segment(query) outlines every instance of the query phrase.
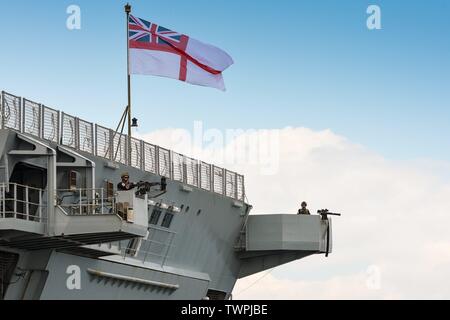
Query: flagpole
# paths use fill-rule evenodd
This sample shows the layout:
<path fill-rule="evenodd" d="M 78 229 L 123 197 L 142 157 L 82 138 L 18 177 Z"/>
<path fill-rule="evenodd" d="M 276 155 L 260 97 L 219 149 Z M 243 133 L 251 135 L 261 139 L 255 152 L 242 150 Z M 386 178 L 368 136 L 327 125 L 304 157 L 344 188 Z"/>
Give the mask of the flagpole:
<path fill-rule="evenodd" d="M 128 97 L 128 104 L 127 108 L 128 114 L 128 162 L 131 163 L 131 142 L 132 134 L 131 127 L 132 129 L 131 106 L 131 85 L 130 64 L 129 41 L 129 18 L 131 11 L 131 4 L 130 6 L 128 2 L 125 6 L 125 10 L 127 19 L 126 18 L 127 30 L 127 36 L 126 34 L 127 42 L 127 75 Z"/>

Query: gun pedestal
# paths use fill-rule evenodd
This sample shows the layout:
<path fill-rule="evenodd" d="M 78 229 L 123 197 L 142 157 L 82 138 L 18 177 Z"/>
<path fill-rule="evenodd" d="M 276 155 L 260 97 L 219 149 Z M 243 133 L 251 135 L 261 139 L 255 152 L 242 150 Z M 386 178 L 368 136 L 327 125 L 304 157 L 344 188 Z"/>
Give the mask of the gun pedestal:
<path fill-rule="evenodd" d="M 117 202 L 118 211 L 122 211 L 121 217 L 127 222 L 139 225 L 146 226 L 148 222 L 147 195 L 145 194 L 142 196 L 137 196 L 134 189 L 129 191 L 118 191 L 116 200 Z"/>
<path fill-rule="evenodd" d="M 339 213 L 335 213 L 331 212 L 327 209 L 321 209 L 323 210 L 318 210 L 318 214 L 321 215 L 322 220 L 328 222 L 328 225 L 326 233 L 326 252 L 325 256 L 328 257 L 330 252 L 330 228 L 331 222 L 328 217 L 329 215 L 334 216 L 341 216 L 341 214 Z"/>

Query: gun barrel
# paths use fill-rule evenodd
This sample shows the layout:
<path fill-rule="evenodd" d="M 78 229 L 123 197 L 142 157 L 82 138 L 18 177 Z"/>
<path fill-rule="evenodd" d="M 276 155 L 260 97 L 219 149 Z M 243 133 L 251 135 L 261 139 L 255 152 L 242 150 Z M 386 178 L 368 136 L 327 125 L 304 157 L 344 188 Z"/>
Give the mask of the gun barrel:
<path fill-rule="evenodd" d="M 337 216 L 341 216 L 341 214 L 339 213 L 326 213 L 329 215 Z"/>

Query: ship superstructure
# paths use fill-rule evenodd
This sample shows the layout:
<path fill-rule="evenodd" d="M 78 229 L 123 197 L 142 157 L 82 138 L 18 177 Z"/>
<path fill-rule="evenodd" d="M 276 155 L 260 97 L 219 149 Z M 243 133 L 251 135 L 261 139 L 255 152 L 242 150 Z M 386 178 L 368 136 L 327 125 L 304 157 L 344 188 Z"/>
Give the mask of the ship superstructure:
<path fill-rule="evenodd" d="M 251 206 L 245 201 L 244 176 L 216 166 L 197 160 L 135 138 L 131 139 L 108 128 L 97 125 L 24 98 L 2 92 L 0 104 L 0 299 L 205 299 L 229 299 L 237 279 L 295 260 L 314 254 L 331 252 L 331 220 L 321 215 L 250 215 Z M 118 191 L 116 187 L 123 172 L 127 172 L 136 181 L 147 182 L 130 191 Z"/>

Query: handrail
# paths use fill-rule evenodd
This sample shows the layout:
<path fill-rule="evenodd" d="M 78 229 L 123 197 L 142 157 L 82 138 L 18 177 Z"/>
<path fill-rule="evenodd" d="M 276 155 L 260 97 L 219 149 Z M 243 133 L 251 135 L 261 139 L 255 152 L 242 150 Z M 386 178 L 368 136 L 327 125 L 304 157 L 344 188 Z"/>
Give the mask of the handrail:
<path fill-rule="evenodd" d="M 77 150 L 171 179 L 204 190 L 210 191 L 223 196 L 244 202 L 245 198 L 245 185 L 244 176 L 236 173 L 174 152 L 138 139 L 133 138 L 131 148 L 132 152 L 130 159 L 127 152 L 129 138 L 125 135 L 115 134 L 114 130 L 83 120 L 79 118 L 47 107 L 42 104 L 1 91 L 1 129 L 7 128 L 31 135 L 37 138 L 60 144 Z"/>
<path fill-rule="evenodd" d="M 27 188 L 33 190 L 40 191 L 44 191 L 43 189 L 35 187 L 24 185 L 12 182 L 7 183 L 3 182 L 0 182 L 0 187 L 7 185 L 15 185 L 19 187 L 22 187 Z"/>
<path fill-rule="evenodd" d="M 47 218 L 43 209 L 47 207 L 43 200 L 45 199 L 44 194 L 46 191 L 39 188 L 13 183 L 6 183 L 2 182 L 0 185 L 0 218 L 18 218 L 36 222 L 45 222 Z M 20 194 L 23 197 L 19 197 Z"/>
<path fill-rule="evenodd" d="M 77 188 L 75 189 L 58 189 L 56 190 L 58 206 L 64 209 L 70 209 L 70 212 L 63 210 L 69 215 L 98 215 L 111 214 L 115 212 L 115 202 L 116 200 L 114 196 L 111 197 L 105 196 L 105 188 L 99 188 L 94 189 L 90 188 Z M 72 197 L 72 202 L 65 203 L 64 200 L 71 197 Z"/>
<path fill-rule="evenodd" d="M 151 257 L 160 259 L 161 268 L 171 256 L 170 253 L 173 248 L 175 248 L 174 242 L 177 234 L 174 230 L 160 228 L 151 224 L 147 236 L 143 239 L 135 239 L 128 243 L 133 245 L 133 247 L 123 247 L 119 246 L 118 248 L 123 258 L 130 257 L 137 257 L 139 254 L 143 263 L 147 262 L 156 262 L 155 259 L 147 259 Z M 163 234 L 163 240 L 160 239 Z"/>

